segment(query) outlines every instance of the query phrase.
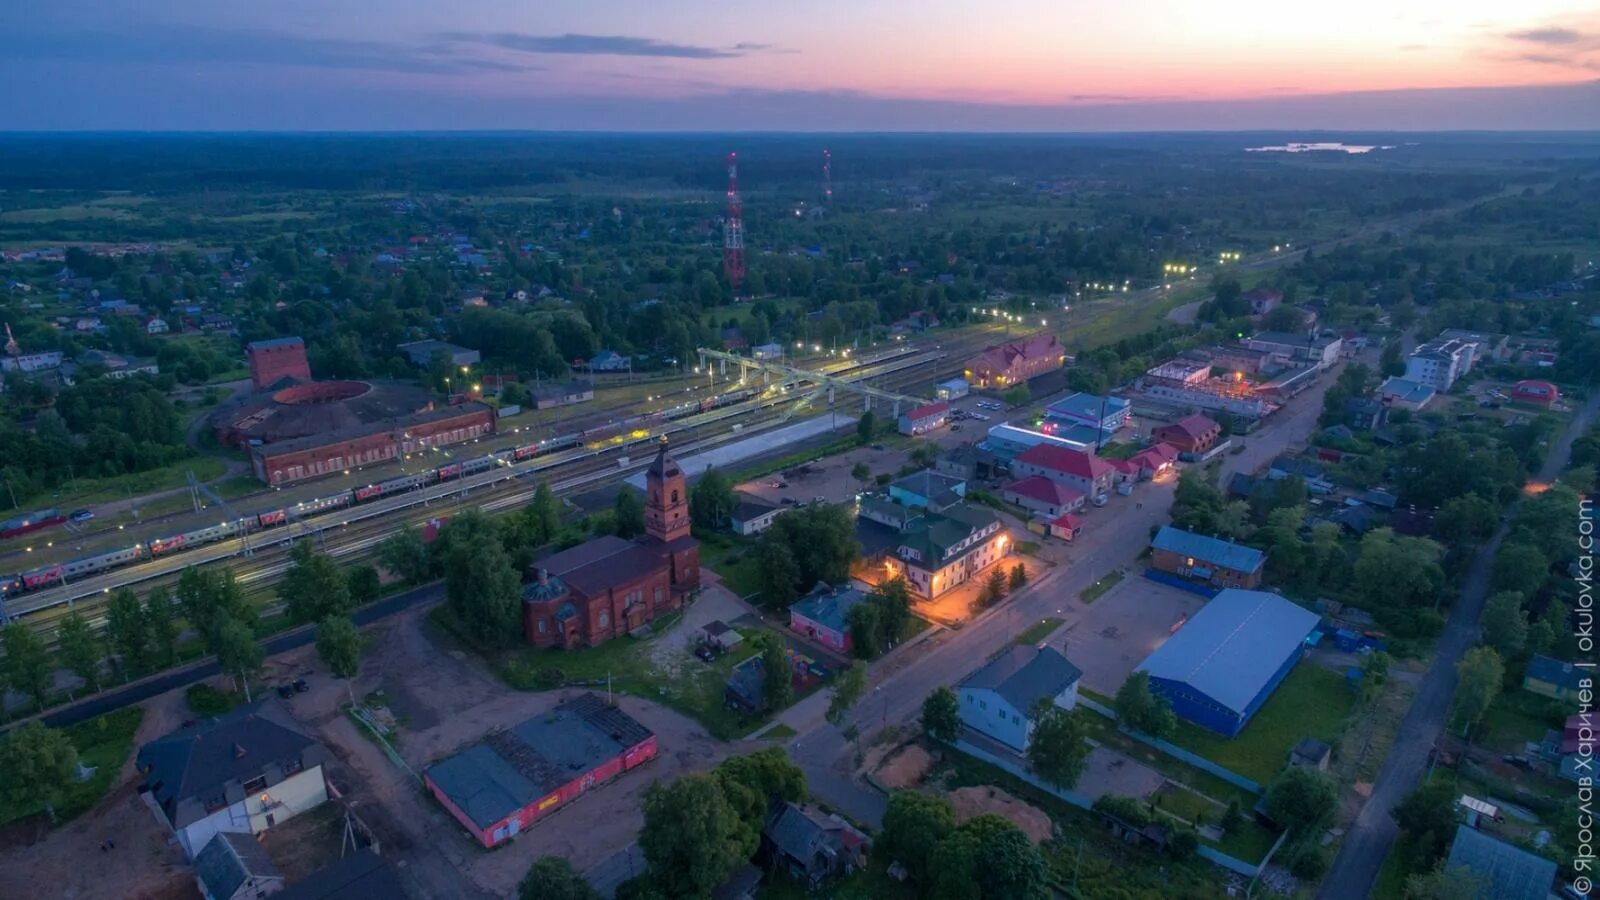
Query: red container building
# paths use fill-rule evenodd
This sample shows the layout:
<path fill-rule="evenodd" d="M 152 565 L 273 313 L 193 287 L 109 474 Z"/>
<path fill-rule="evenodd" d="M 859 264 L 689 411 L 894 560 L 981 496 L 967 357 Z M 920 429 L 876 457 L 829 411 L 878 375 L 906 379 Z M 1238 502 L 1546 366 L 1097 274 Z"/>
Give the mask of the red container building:
<path fill-rule="evenodd" d="M 658 750 L 653 731 L 591 692 L 506 730 L 491 733 L 474 744 L 425 768 L 422 779 L 435 798 L 486 848 L 501 844 L 582 794 L 656 757 Z"/>

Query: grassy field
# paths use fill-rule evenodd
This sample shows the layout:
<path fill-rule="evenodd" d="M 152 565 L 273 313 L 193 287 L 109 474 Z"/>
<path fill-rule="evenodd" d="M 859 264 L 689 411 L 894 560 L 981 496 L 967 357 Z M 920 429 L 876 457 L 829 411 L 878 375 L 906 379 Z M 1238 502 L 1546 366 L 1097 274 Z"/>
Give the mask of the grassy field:
<path fill-rule="evenodd" d="M 754 554 L 755 544 L 753 540 L 722 533 L 712 533 L 708 535 L 697 535 L 701 541 L 700 559 L 703 566 L 710 568 L 720 576 L 727 588 L 742 597 L 749 597 L 760 592 L 761 582 L 759 568 Z"/>
<path fill-rule="evenodd" d="M 1015 638 L 1014 643 L 1018 645 L 1033 645 L 1043 640 L 1057 628 L 1061 625 L 1063 620 L 1055 617 L 1046 617 L 1032 624 Z"/>
<path fill-rule="evenodd" d="M 1182 720 L 1171 742 L 1196 753 L 1232 771 L 1265 785 L 1273 779 L 1287 762 L 1289 750 L 1302 738 L 1313 737 L 1334 744 L 1355 702 L 1355 697 L 1340 674 L 1309 664 L 1301 664 L 1292 671 L 1240 734 L 1233 738 L 1225 738 Z"/>
<path fill-rule="evenodd" d="M 57 825 L 63 824 L 94 807 L 111 788 L 132 751 L 134 738 L 144 711 L 138 707 L 129 707 L 65 728 L 64 733 L 77 750 L 81 764 L 95 771 L 86 781 L 72 783 L 56 806 Z M 42 811 L 38 808 L 24 808 L 12 803 L 0 803 L 0 826 Z"/>
<path fill-rule="evenodd" d="M 538 649 L 523 647 L 486 650 L 470 639 L 459 626 L 448 606 L 440 605 L 430 615 L 430 620 L 455 640 L 484 656 L 504 682 L 520 690 L 546 690 L 564 685 L 585 685 L 651 699 L 699 721 L 713 735 L 724 740 L 741 737 L 763 725 L 771 716 L 752 717 L 729 709 L 724 702 L 725 683 L 734 666 L 751 654 L 742 652 L 730 653 L 707 664 L 689 656 L 670 671 L 659 668 L 651 658 L 648 641 L 622 637 L 597 647 L 577 650 Z M 748 637 L 753 629 L 740 628 Z"/>

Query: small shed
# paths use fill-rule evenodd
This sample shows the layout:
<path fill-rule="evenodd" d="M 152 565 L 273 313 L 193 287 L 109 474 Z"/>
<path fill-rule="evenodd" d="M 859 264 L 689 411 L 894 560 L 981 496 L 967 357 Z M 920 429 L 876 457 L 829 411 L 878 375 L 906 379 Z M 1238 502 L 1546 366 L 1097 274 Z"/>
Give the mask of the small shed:
<path fill-rule="evenodd" d="M 1296 768 L 1311 768 L 1324 773 L 1328 770 L 1331 758 L 1331 746 L 1323 741 L 1307 737 L 1297 742 L 1290 752 L 1289 765 Z"/>
<path fill-rule="evenodd" d="M 702 626 L 702 640 L 705 645 L 712 647 L 722 652 L 726 652 L 738 646 L 743 640 L 742 635 L 726 623 L 720 620 L 714 620 Z"/>

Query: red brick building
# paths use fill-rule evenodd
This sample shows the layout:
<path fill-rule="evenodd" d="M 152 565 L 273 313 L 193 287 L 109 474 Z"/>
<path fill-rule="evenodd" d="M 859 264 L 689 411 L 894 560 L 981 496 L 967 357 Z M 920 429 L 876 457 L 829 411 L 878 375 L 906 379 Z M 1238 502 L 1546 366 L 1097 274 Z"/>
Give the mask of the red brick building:
<path fill-rule="evenodd" d="M 1219 424 L 1205 416 L 1196 414 L 1186 417 L 1176 422 L 1156 428 L 1152 434 L 1154 440 L 1170 444 L 1183 453 L 1202 454 L 1211 449 L 1222 436 L 1222 429 Z"/>
<path fill-rule="evenodd" d="M 989 347 L 968 362 L 964 368 L 964 377 L 973 387 L 1004 389 L 1062 367 L 1065 363 L 1066 354 L 1056 335 L 1041 333 L 1015 341 Z"/>
<path fill-rule="evenodd" d="M 352 468 L 394 459 L 404 454 L 466 441 L 495 432 L 494 410 L 483 403 L 470 402 L 421 412 L 392 422 L 355 425 L 319 434 L 258 445 L 251 448 L 252 469 L 257 478 L 268 484 L 278 485 L 331 474 Z"/>
<path fill-rule="evenodd" d="M 698 542 L 691 536 L 686 481 L 680 466 L 668 455 L 664 436 L 655 459 L 646 472 L 646 535 L 635 541 L 605 535 L 546 558 L 532 567 L 522 593 L 524 637 L 535 646 L 591 647 L 644 627 L 656 617 L 681 608 L 688 594 L 699 588 Z"/>
<path fill-rule="evenodd" d="M 253 342 L 247 345 L 246 350 L 253 386 L 258 390 L 264 390 L 287 378 L 299 381 L 310 381 L 312 377 L 307 359 L 305 345 L 300 337 L 287 337 Z"/>

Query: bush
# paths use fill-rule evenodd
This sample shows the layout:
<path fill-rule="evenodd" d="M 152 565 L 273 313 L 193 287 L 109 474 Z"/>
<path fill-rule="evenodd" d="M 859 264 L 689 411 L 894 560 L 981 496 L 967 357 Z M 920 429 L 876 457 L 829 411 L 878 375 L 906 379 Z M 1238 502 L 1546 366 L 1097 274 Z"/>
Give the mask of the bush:
<path fill-rule="evenodd" d="M 236 693 L 226 693 L 218 690 L 207 683 L 202 682 L 191 685 L 186 691 L 186 700 L 189 707 L 196 715 L 204 717 L 216 716 L 228 712 L 240 703 L 242 697 Z"/>

